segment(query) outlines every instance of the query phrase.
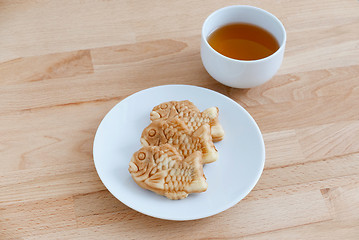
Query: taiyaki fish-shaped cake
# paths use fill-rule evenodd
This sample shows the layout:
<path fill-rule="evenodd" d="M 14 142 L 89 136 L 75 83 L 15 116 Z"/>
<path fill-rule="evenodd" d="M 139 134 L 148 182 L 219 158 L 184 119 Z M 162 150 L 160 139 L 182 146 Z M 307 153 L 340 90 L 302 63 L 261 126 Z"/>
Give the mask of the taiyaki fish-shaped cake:
<path fill-rule="evenodd" d="M 201 162 L 202 154 L 198 151 L 194 152 L 186 158 L 183 158 L 174 147 L 168 144 L 166 144 L 159 146 L 149 146 L 143 147 L 133 154 L 132 158 L 129 164 L 129 172 L 136 183 L 141 187 L 152 191 L 158 194 L 165 196 L 170 199 L 182 199 L 188 196 L 188 194 L 206 191 L 208 186 L 203 171 L 203 166 Z"/>
<path fill-rule="evenodd" d="M 196 151 L 200 151 L 202 153 L 203 163 L 210 163 L 216 161 L 218 158 L 218 153 L 212 141 L 212 138 L 210 132 L 210 127 L 208 124 L 204 124 L 197 129 L 193 133 L 189 130 L 187 125 L 181 120 L 177 118 L 166 119 L 159 119 L 154 121 L 147 127 L 143 131 L 140 139 L 142 146 L 159 146 L 162 144 L 170 144 L 176 148 L 181 155 L 185 158 L 189 156 Z"/>
<path fill-rule="evenodd" d="M 191 102 L 186 100 L 184 101 L 171 101 L 163 103 L 154 107 L 150 115 L 150 119 L 153 121 L 159 119 L 167 119 L 177 117 L 184 121 L 191 131 L 195 131 L 196 130 L 203 125 L 207 123 L 210 125 L 212 138 L 214 142 L 221 141 L 224 137 L 224 131 L 218 119 L 219 111 L 218 107 L 212 107 L 200 112 L 196 106 Z"/>

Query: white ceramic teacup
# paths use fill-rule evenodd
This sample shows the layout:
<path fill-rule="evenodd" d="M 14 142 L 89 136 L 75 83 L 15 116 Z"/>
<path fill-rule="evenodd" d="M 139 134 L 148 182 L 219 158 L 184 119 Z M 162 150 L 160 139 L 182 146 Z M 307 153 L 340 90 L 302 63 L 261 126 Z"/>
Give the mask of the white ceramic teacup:
<path fill-rule="evenodd" d="M 286 40 L 286 32 L 282 23 L 272 14 L 262 9 L 256 7 L 243 5 L 227 6 L 214 12 L 205 20 L 202 28 L 201 47 L 201 56 L 203 64 L 208 73 L 215 79 L 225 85 L 237 88 L 249 88 L 257 86 L 266 82 L 272 78 L 278 70 L 282 62 L 283 58 Z M 209 44 L 207 40 L 208 36 L 215 30 L 222 26 L 237 22 L 253 24 L 263 28 L 272 34 L 278 42 L 280 47 L 276 52 L 269 56 L 261 59 L 248 61 L 232 59 L 221 54 L 214 50 Z"/>

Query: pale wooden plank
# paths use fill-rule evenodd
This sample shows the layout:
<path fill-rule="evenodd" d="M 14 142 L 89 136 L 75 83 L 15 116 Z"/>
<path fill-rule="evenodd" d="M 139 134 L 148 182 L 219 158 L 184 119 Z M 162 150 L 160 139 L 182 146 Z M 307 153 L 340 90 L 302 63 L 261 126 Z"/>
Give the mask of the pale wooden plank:
<path fill-rule="evenodd" d="M 354 92 L 356 94 L 359 90 L 359 81 L 356 79 L 359 74 L 359 65 L 352 65 L 354 66 L 342 67 L 338 67 L 327 69 L 304 72 L 293 72 L 289 74 L 279 75 L 276 76 L 266 84 L 255 88 L 243 90 L 244 89 L 230 89 L 229 96 L 234 99 L 242 105 L 248 107 L 267 104 L 288 102 L 295 101 L 299 101 L 309 99 L 316 99 L 317 97 L 341 95 L 349 95 Z"/>
<path fill-rule="evenodd" d="M 69 197 L 70 198 L 64 198 L 44 199 L 37 201 L 31 201 L 24 203 L 13 203 L 5 205 L 1 205 L 0 210 L 0 235 L 7 236 L 20 239 L 25 236 L 33 236 L 64 230 L 76 229 L 77 225 L 74 212 L 73 198 Z M 8 221 L 15 219 L 17 221 Z"/>
<path fill-rule="evenodd" d="M 343 0 L 340 5 L 334 0 L 327 1 L 325 5 L 319 6 L 325 1 L 317 1 L 311 6 L 306 5 L 310 1 L 299 1 L 293 2 L 290 0 L 283 0 L 285 1 L 280 1 L 281 5 L 280 9 L 285 20 L 289 25 L 291 29 L 298 31 L 305 29 L 312 29 L 324 26 L 339 26 L 345 24 L 352 23 L 353 19 L 357 19 L 355 13 L 358 7 L 356 3 L 355 3 L 350 0 Z M 310 7 L 318 8 L 309 12 Z M 339 11 L 346 12 L 347 14 L 339 14 Z M 312 11 L 315 11 L 316 15 L 313 18 Z M 308 9 L 308 11 L 303 11 L 303 9 Z M 299 48 L 301 46 L 296 46 Z"/>
<path fill-rule="evenodd" d="M 289 0 L 282 4 L 281 0 L 280 12 L 276 14 L 282 21 L 287 31 L 287 43 L 284 61 L 279 73 L 282 74 L 324 69 L 354 65 L 358 62 L 354 60 L 355 56 L 359 54 L 358 50 L 355 46 L 358 44 L 357 31 L 352 31 L 352 27 L 358 28 L 358 15 L 354 13 L 359 10 L 359 5 L 349 0 L 341 1 L 340 7 L 335 0 L 327 1 L 315 1 L 315 10 L 313 9 L 310 1 L 299 1 L 293 2 Z M 315 17 L 308 16 L 315 12 Z M 341 11 L 346 14 L 340 14 Z M 333 58 L 330 56 L 337 56 Z"/>
<path fill-rule="evenodd" d="M 87 104 L 76 104 L 69 106 L 61 106 L 30 110 L 4 115 L 0 119 L 0 151 L 1 155 L 0 162 L 2 166 L 0 169 L 0 174 L 18 170 L 37 168 L 42 171 L 41 167 L 48 167 L 65 166 L 66 164 L 83 163 L 92 164 L 92 150 L 93 138 L 100 122 L 105 115 L 119 100 L 115 100 L 102 102 L 91 102 Z"/>
<path fill-rule="evenodd" d="M 359 152 L 359 141 L 354 141 L 355 137 L 359 136 L 359 121 L 336 123 L 319 126 L 313 126 L 295 130 L 304 155 L 307 159 L 311 159 L 313 160 L 331 157 L 341 155 L 349 154 L 355 152 Z"/>
<path fill-rule="evenodd" d="M 331 188 L 336 188 L 344 185 L 359 184 L 359 174 L 353 174 L 355 175 L 350 175 L 330 178 L 321 180 L 315 180 L 310 182 L 300 183 L 299 184 L 282 186 L 263 189 L 260 189 L 256 186 L 245 198 L 249 200 L 266 198 L 274 196 L 278 196 L 287 195 L 293 194 L 301 192 L 306 192 L 320 189 L 321 190 Z"/>
<path fill-rule="evenodd" d="M 292 228 L 288 228 L 281 230 L 266 232 L 261 234 L 257 234 L 249 236 L 244 236 L 241 240 L 257 240 L 280 239 L 296 239 L 317 240 L 340 239 L 353 240 L 357 240 L 359 235 L 359 230 L 358 226 L 359 222 L 353 222 L 358 225 L 356 227 L 342 225 L 336 221 L 324 221 L 326 222 L 314 223 L 310 224 L 296 227 Z"/>
<path fill-rule="evenodd" d="M 266 199 L 253 201 L 242 201 L 234 207 L 214 217 L 194 221 L 178 222 L 156 219 L 143 215 L 132 210 L 111 213 L 95 214 L 78 218 L 79 230 L 62 231 L 58 233 L 36 236 L 37 239 L 41 239 L 56 238 L 56 236 L 61 236 L 66 239 L 80 239 L 85 236 L 110 239 L 116 238 L 153 239 L 165 238 L 170 239 L 176 239 L 180 238 L 189 239 L 199 239 L 210 238 L 214 236 L 221 239 L 228 238 L 236 238 L 245 235 L 309 223 L 329 220 L 330 216 L 327 208 L 319 190 L 309 192 L 291 195 L 279 198 L 274 197 Z M 274 223 L 271 219 L 277 219 Z"/>
<path fill-rule="evenodd" d="M 0 206 L 17 202 L 22 202 L 40 200 L 48 198 L 67 197 L 77 194 L 82 194 L 104 190 L 105 188 L 98 176 L 91 158 L 88 162 L 54 166 L 24 170 L 13 171 L 6 174 L 0 174 Z"/>
<path fill-rule="evenodd" d="M 186 43 L 181 41 L 177 41 L 170 39 L 160 39 L 162 40 L 152 41 L 140 42 L 136 44 L 131 44 L 115 46 L 93 49 L 91 50 L 91 54 L 93 61 L 94 65 L 122 64 L 127 63 L 138 62 L 142 62 L 145 60 L 151 60 L 151 59 L 165 56 L 167 59 L 180 52 L 187 47 Z"/>
<path fill-rule="evenodd" d="M 269 132 L 288 130 L 295 128 L 303 128 L 307 127 L 345 121 L 351 121 L 358 120 L 359 112 L 359 108 L 357 105 L 359 98 L 358 94 L 352 93 L 353 94 L 335 96 L 321 97 L 300 101 L 293 101 L 284 103 L 268 104 L 252 107 L 246 107 L 247 110 L 256 120 L 263 133 Z"/>
<path fill-rule="evenodd" d="M 74 205 L 76 217 L 86 217 L 86 216 L 102 214 L 117 212 L 125 210 L 128 210 L 128 207 L 123 204 L 117 199 L 108 191 L 104 189 L 104 191 L 82 194 L 83 195 L 77 195 L 73 197 L 74 201 Z"/>
<path fill-rule="evenodd" d="M 22 58 L 17 59 L 0 64 L 0 76 L 2 77 L 1 86 L 29 83 L 28 85 L 35 82 L 53 79 L 93 73 L 92 59 L 89 50 L 81 50 L 72 52 L 52 54 L 34 57 Z"/>
<path fill-rule="evenodd" d="M 53 81 L 42 81 L 30 83 L 19 84 L 16 86 L 4 86 L 0 91 L 0 99 L 3 104 L 0 109 L 1 114 L 6 114 L 13 113 L 17 111 L 30 110 L 42 108 L 61 106 L 74 105 L 89 102 L 101 102 L 115 99 L 119 100 L 128 95 L 144 88 L 138 87 L 135 91 L 125 88 L 121 88 L 122 81 L 119 81 L 118 76 L 113 76 L 106 82 L 97 75 L 91 74 L 92 75 L 70 77 L 66 78 L 57 78 Z M 18 95 L 19 89 L 25 89 L 19 94 Z M 113 90 L 108 90 L 111 86 Z"/>
<path fill-rule="evenodd" d="M 285 58 L 283 62 L 284 67 L 279 70 L 280 74 L 307 70 L 315 70 L 354 65 L 359 63 L 353 59 L 359 54 L 359 51 L 356 47 L 359 41 L 357 36 L 358 32 L 351 30 L 359 28 L 359 17 L 354 13 L 347 24 L 324 26 L 313 28 L 313 27 L 297 32 L 288 32 L 288 39 L 289 39 Z M 352 6 L 355 11 L 359 10 L 357 3 L 356 6 Z M 330 21 L 329 16 L 328 16 L 323 19 Z M 336 58 L 329 58 L 335 54 Z M 340 35 L 340 41 L 338 41 L 338 35 Z M 308 36 L 310 36 L 310 40 L 308 42 Z M 337 46 L 334 49 L 333 46 Z"/>
<path fill-rule="evenodd" d="M 343 185 L 338 187 L 332 188 L 327 188 L 322 190 L 322 193 L 326 200 L 327 200 L 331 215 L 334 216 L 332 217 L 340 223 L 338 224 L 348 227 L 358 227 L 359 221 L 359 184 L 351 184 L 347 185 Z"/>
<path fill-rule="evenodd" d="M 270 168 L 277 168 L 277 167 L 304 163 L 306 161 L 294 130 L 290 130 L 286 131 L 276 132 L 267 133 L 263 134 L 264 144 L 265 142 L 266 154 L 265 169 Z"/>
<path fill-rule="evenodd" d="M 134 13 L 128 8 L 127 1 L 116 2 L 106 1 L 49 1 L 45 2 L 33 1 L 8 1 L 1 11 L 0 42 L 1 57 L 0 61 L 4 61 L 20 57 L 24 57 L 44 54 L 93 48 L 94 47 L 116 45 L 123 43 L 130 43 L 135 41 L 135 34 L 129 21 Z"/>
<path fill-rule="evenodd" d="M 298 239 L 306 239 L 310 240 L 323 239 L 357 239 L 359 235 L 359 181 L 358 183 L 345 185 L 338 187 L 323 189 L 322 193 L 327 200 L 330 207 L 331 216 L 334 217 L 332 221 L 323 222 L 290 228 L 253 235 L 242 239 L 248 240 L 273 239 L 287 239 L 293 236 Z"/>
<path fill-rule="evenodd" d="M 302 164 L 285 166 L 277 168 L 264 170 L 262 175 L 255 189 L 259 190 L 306 183 L 344 176 L 354 175 L 358 174 L 359 170 L 359 153 L 348 155 L 309 162 Z"/>

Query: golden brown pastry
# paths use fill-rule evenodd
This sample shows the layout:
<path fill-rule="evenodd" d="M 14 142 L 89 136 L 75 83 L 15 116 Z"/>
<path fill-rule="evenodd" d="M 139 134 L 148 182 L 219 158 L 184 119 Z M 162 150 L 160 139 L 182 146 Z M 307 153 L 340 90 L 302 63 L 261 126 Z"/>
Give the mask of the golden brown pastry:
<path fill-rule="evenodd" d="M 159 119 L 154 121 L 147 127 L 143 131 L 140 139 L 142 146 L 159 146 L 167 143 L 173 145 L 184 158 L 188 157 L 190 155 L 196 151 L 200 151 L 203 155 L 203 163 L 210 163 L 216 161 L 218 158 L 218 153 L 212 141 L 212 138 L 210 132 L 210 128 L 208 124 L 202 124 L 198 129 L 193 132 L 190 131 L 187 126 L 183 121 L 178 118 L 172 118 L 167 120 L 163 119 Z"/>
<path fill-rule="evenodd" d="M 214 142 L 222 140 L 224 136 L 224 131 L 218 119 L 219 111 L 218 107 L 213 107 L 209 108 L 202 112 L 200 112 L 196 106 L 191 102 L 186 100 L 184 101 L 174 101 L 166 102 L 154 107 L 150 115 L 150 118 L 152 121 L 160 119 L 169 119 L 175 117 L 177 117 L 184 121 L 191 131 L 195 131 L 204 124 L 208 123 L 210 125 L 212 138 Z"/>
<path fill-rule="evenodd" d="M 186 197 L 191 193 L 206 191 L 208 186 L 204 175 L 201 161 L 202 155 L 199 151 L 196 151 L 184 159 L 173 146 L 166 144 L 158 146 L 149 146 L 143 147 L 138 151 L 134 153 L 129 165 L 129 172 L 136 183 L 141 187 L 152 191 L 158 194 L 165 196 L 170 199 L 182 199 Z"/>

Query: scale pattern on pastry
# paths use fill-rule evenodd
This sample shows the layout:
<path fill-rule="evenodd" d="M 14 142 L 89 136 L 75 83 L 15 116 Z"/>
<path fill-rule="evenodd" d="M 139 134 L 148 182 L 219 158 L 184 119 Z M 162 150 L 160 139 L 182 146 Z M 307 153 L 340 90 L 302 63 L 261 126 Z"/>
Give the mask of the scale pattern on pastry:
<path fill-rule="evenodd" d="M 191 102 L 187 100 L 182 101 L 173 101 L 165 102 L 154 107 L 150 115 L 150 119 L 153 121 L 159 119 L 169 119 L 175 117 L 177 117 L 184 121 L 191 131 L 195 131 L 204 124 L 208 123 L 210 125 L 212 138 L 214 142 L 221 141 L 224 137 L 224 132 L 223 128 L 219 122 L 218 117 L 219 113 L 219 109 L 217 107 L 213 107 L 209 108 L 202 112 L 200 112 L 196 106 Z"/>
<path fill-rule="evenodd" d="M 189 130 L 187 125 L 181 120 L 175 117 L 167 120 L 163 119 L 159 119 L 154 121 L 147 127 L 143 131 L 140 139 L 142 146 L 159 146 L 167 143 L 173 145 L 184 158 L 188 157 L 190 155 L 196 151 L 200 151 L 203 155 L 203 163 L 210 163 L 216 161 L 218 158 L 218 153 L 212 141 L 212 138 L 210 132 L 210 127 L 208 124 L 204 124 L 197 129 L 193 133 Z"/>
<path fill-rule="evenodd" d="M 170 199 L 182 199 L 186 197 L 191 193 L 206 191 L 208 186 L 203 171 L 203 166 L 201 160 L 203 155 L 197 150 L 186 158 L 183 158 L 174 147 L 168 144 L 164 144 L 159 146 L 146 146 L 134 153 L 129 164 L 129 172 L 136 183 L 141 187 L 152 191 L 158 194 L 165 196 Z"/>

